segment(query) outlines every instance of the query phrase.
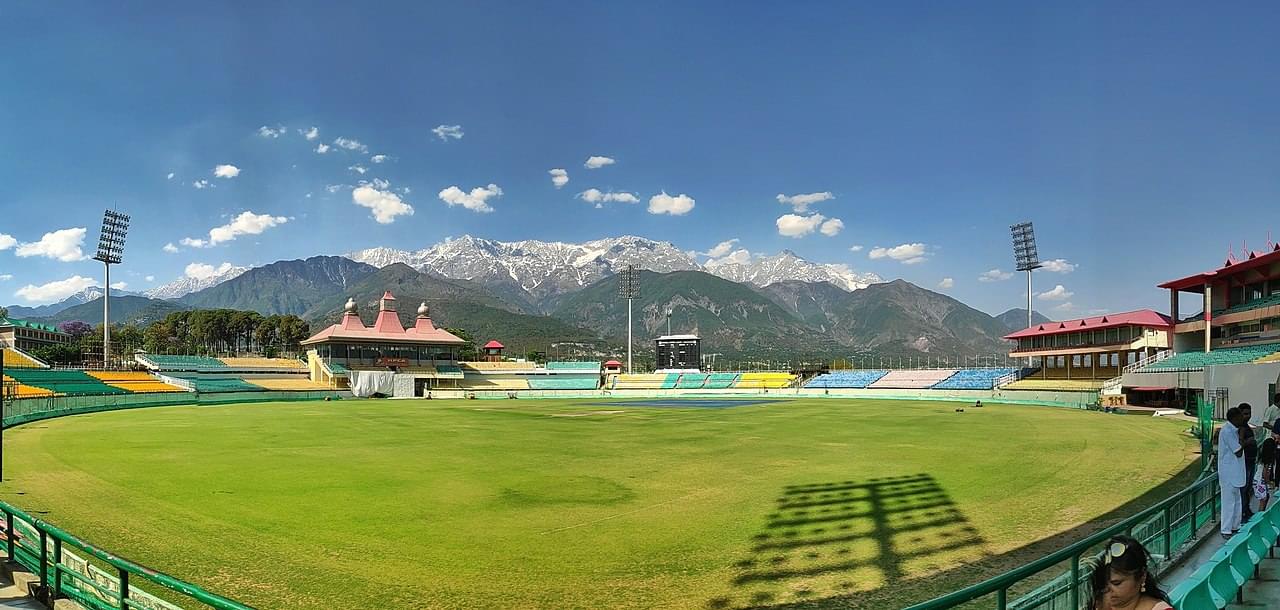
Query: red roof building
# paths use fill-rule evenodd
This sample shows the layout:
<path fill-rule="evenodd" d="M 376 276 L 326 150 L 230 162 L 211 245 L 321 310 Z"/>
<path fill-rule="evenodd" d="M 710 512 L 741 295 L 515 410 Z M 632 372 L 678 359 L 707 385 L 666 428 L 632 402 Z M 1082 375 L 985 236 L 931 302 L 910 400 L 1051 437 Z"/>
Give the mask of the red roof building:
<path fill-rule="evenodd" d="M 1174 339 L 1176 351 L 1210 351 L 1216 348 L 1280 341 L 1280 244 L 1273 244 L 1268 250 L 1251 252 L 1242 259 L 1230 256 L 1220 268 L 1168 281 L 1157 286 L 1170 291 L 1170 315 L 1177 320 Z M 1180 317 L 1179 297 L 1182 292 L 1196 294 L 1200 313 L 1184 319 Z"/>
<path fill-rule="evenodd" d="M 1032 378 L 1059 379 L 1103 380 L 1118 376 L 1123 366 L 1136 362 L 1170 346 L 1170 334 L 1173 328 L 1172 319 L 1152 310 L 1139 310 L 1070 320 L 1047 322 L 1009 334 L 1003 338 L 1018 342 L 1009 354 L 1013 358 L 1033 358 L 1033 365 L 1041 368 Z"/>

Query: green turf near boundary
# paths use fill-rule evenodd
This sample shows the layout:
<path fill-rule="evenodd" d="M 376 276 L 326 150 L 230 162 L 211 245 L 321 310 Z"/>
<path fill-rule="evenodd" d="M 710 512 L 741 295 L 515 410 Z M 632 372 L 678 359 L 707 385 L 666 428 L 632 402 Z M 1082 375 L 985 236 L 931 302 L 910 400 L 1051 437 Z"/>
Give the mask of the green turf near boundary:
<path fill-rule="evenodd" d="M 260 608 L 730 608 L 870 593 L 906 602 L 941 593 L 926 575 L 985 559 L 973 572 L 973 582 L 1003 567 L 995 556 L 1110 511 L 1164 481 L 1189 461 L 1195 448 L 1182 422 L 1051 408 L 994 405 L 955 414 L 956 403 L 823 399 L 717 409 L 589 405 L 584 401 L 349 401 L 139 409 L 54 419 L 6 431 L 6 479 L 0 497 L 113 551 Z"/>

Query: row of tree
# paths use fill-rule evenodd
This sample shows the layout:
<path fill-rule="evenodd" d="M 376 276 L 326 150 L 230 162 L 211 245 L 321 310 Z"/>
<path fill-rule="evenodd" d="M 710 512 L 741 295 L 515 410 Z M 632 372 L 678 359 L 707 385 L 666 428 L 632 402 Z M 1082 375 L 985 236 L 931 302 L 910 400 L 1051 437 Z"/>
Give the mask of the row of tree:
<path fill-rule="evenodd" d="M 296 315 L 263 315 L 256 312 L 224 309 L 173 312 L 164 318 L 144 326 L 129 324 L 113 324 L 111 328 L 113 365 L 131 360 L 131 354 L 140 349 L 155 354 L 221 355 L 240 353 L 253 353 L 271 356 L 301 352 L 300 342 L 310 335 L 310 325 Z M 33 355 L 51 363 L 75 365 L 90 362 L 102 362 L 102 324 L 92 325 L 82 321 L 70 321 L 59 324 L 59 329 L 72 337 L 70 345 L 54 345 L 33 349 Z"/>

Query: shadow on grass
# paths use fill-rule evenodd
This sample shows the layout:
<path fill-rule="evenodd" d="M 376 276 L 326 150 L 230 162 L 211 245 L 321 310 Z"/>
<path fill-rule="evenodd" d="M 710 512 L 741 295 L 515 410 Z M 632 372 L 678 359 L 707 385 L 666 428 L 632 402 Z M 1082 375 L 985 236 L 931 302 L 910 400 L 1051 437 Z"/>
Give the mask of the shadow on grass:
<path fill-rule="evenodd" d="M 919 474 L 907 476 L 788 486 L 780 495 L 762 530 L 752 537 L 749 555 L 735 564 L 736 574 L 731 583 L 734 593 L 707 601 L 708 609 L 756 607 L 813 596 L 831 596 L 833 591 L 851 590 L 869 581 L 891 583 L 904 579 L 906 563 L 957 550 L 981 548 L 985 542 L 931 475 Z"/>
<path fill-rule="evenodd" d="M 893 567 L 905 560 L 901 557 L 880 557 L 876 566 L 884 571 L 885 579 L 874 589 L 805 599 L 803 595 L 750 597 L 745 604 L 722 598 L 708 603 L 707 608 L 761 608 L 799 610 L 817 610 L 857 608 L 899 608 L 927 600 L 981 581 L 1035 560 L 1134 514 L 1185 488 L 1197 479 L 1199 472 L 1199 461 L 1193 461 L 1167 481 L 1108 513 L 1061 533 L 997 555 L 985 554 L 980 558 L 950 569 L 907 578 Z M 937 547 L 934 552 L 943 552 L 945 548 Z M 988 603 L 981 607 L 995 607 Z M 980 541 L 975 532 L 974 539 Z"/>

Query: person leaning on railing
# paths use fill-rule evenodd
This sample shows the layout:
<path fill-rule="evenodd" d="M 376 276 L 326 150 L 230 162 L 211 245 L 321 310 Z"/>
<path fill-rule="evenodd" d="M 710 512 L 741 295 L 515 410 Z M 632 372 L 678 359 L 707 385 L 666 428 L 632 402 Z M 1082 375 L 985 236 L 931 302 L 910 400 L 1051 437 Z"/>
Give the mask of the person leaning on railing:
<path fill-rule="evenodd" d="M 1091 593 L 1088 610 L 1173 610 L 1167 595 L 1160 587 L 1156 576 L 1149 568 L 1151 563 L 1149 553 L 1138 540 L 1128 536 L 1115 536 L 1108 542 L 1105 552 L 1091 575 Z"/>

